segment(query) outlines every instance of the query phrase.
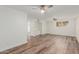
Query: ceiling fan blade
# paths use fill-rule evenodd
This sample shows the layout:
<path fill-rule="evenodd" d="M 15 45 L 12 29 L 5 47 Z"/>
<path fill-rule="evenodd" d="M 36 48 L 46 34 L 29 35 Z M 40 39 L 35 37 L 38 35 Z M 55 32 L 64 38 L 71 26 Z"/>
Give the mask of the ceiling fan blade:
<path fill-rule="evenodd" d="M 49 5 L 48 8 L 54 7 L 53 6 L 53 5 Z"/>
<path fill-rule="evenodd" d="M 53 5 L 41 5 L 37 6 L 33 6 L 32 9 L 42 9 L 47 6 L 49 8 L 53 7 Z"/>

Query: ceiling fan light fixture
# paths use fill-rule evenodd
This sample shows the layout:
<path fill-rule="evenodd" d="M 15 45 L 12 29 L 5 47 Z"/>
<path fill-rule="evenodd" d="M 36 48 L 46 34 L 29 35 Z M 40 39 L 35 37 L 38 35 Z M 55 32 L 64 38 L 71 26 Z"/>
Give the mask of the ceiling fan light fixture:
<path fill-rule="evenodd" d="M 45 13 L 45 10 L 43 9 L 41 9 L 41 13 Z"/>
<path fill-rule="evenodd" d="M 40 7 L 41 13 L 45 13 L 48 9 L 49 8 L 54 7 L 51 5 L 41 5 Z"/>

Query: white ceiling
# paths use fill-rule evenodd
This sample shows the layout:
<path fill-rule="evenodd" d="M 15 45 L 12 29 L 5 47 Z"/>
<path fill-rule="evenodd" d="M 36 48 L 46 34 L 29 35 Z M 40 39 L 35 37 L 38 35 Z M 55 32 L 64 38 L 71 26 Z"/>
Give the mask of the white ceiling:
<path fill-rule="evenodd" d="M 34 18 L 41 18 L 42 19 L 54 16 L 58 15 L 56 16 L 70 15 L 68 16 L 72 15 L 70 16 L 78 15 L 79 13 L 79 6 L 77 5 L 55 5 L 51 8 L 48 9 L 46 13 L 47 14 L 41 14 L 40 10 L 39 5 L 7 5 L 9 6 L 5 6 L 7 7 L 19 10 L 24 12 L 27 13 L 28 16 Z"/>

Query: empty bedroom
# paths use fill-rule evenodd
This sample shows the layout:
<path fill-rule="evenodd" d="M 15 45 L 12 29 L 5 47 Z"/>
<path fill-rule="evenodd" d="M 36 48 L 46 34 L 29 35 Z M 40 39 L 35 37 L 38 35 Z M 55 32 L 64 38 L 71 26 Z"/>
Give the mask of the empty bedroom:
<path fill-rule="evenodd" d="M 77 5 L 0 5 L 0 54 L 78 54 L 79 52 L 79 6 Z"/>

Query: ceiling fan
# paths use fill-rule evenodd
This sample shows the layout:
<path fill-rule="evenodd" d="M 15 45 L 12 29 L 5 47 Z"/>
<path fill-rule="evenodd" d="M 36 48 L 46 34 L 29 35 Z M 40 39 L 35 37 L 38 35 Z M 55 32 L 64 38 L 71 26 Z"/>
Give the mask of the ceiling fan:
<path fill-rule="evenodd" d="M 45 13 L 49 8 L 53 7 L 53 5 L 40 5 L 32 8 L 35 9 L 39 8 L 41 12 L 41 13 Z"/>
<path fill-rule="evenodd" d="M 41 9 L 41 13 L 45 13 L 48 9 L 49 8 L 53 7 L 53 5 L 41 5 L 40 8 Z"/>

